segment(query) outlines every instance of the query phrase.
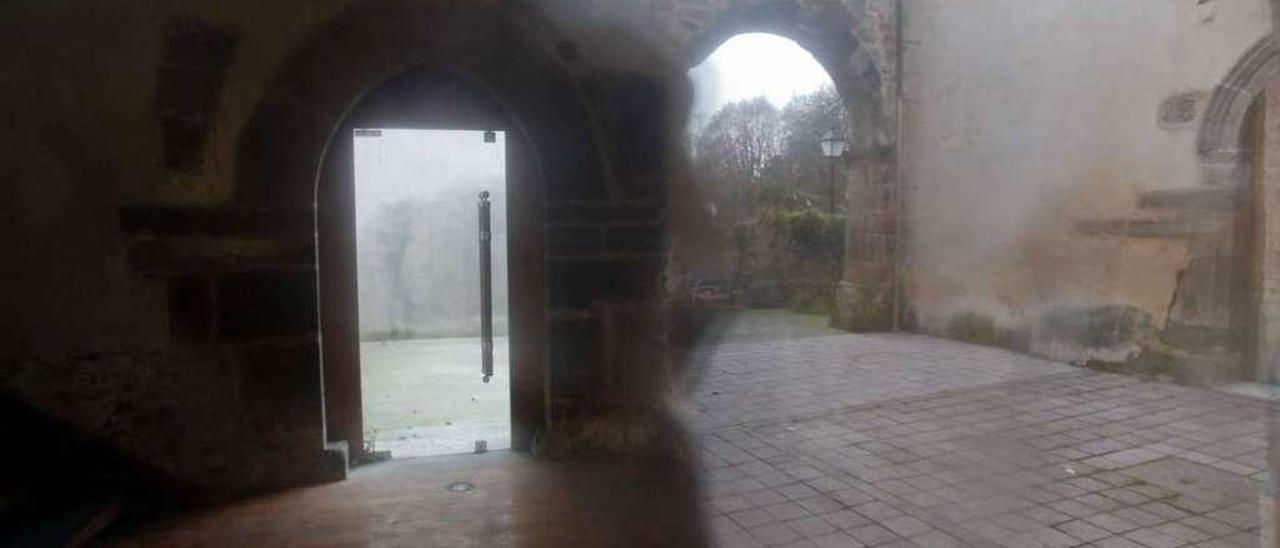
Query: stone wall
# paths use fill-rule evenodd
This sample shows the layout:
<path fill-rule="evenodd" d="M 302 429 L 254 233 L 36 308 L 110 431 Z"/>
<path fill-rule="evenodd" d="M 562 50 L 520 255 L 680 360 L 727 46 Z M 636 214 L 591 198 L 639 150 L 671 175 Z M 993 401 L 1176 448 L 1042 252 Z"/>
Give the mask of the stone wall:
<path fill-rule="evenodd" d="M 331 15 L 337 3 L 311 2 L 304 8 L 268 5 L 231 7 L 222 3 L 82 2 L 53 6 L 38 2 L 14 2 L 1 7 L 6 51 L 23 52 L 6 62 L 3 96 L 13 115 L 4 129 L 7 211 L 0 225 L 7 251 L 0 297 L 5 312 L 0 339 L 0 387 L 10 396 L 207 494 L 314 481 L 341 476 L 343 464 L 324 451 L 320 401 L 289 397 L 319 387 L 318 377 L 292 364 L 318 362 L 314 335 L 314 276 L 311 271 L 312 213 L 305 208 L 215 208 L 192 212 L 174 207 L 225 203 L 230 195 L 236 137 L 268 75 L 293 43 Z"/>
<path fill-rule="evenodd" d="M 551 39 L 544 19 L 485 2 L 384 2 L 346 8 L 343 2 L 298 5 L 134 2 L 109 7 L 85 2 L 59 9 L 36 3 L 9 3 L 4 8 L 7 49 L 26 53 L 6 66 L 6 100 L 19 107 L 6 135 L 6 164 L 13 167 L 4 233 L 11 255 L 5 262 L 2 388 L 23 402 L 210 494 L 224 494 L 341 477 L 347 465 L 335 441 L 360 448 L 358 383 L 321 366 L 319 293 L 343 275 L 317 276 L 316 219 L 328 224 L 334 208 L 316 209 L 315 177 L 333 130 L 361 94 L 405 70 L 442 60 L 485 85 L 518 119 L 515 126 L 539 148 L 523 152 L 533 158 L 547 223 L 536 235 L 537 253 L 517 260 L 546 266 L 554 283 L 517 281 L 537 314 L 550 317 L 543 332 L 526 333 L 519 352 L 552 371 L 550 377 L 516 389 L 539 400 L 523 407 L 525 449 L 533 432 L 588 416 L 649 403 L 663 360 L 659 297 L 662 245 L 665 92 L 653 77 L 586 66 L 571 41 Z M 623 397 L 593 388 L 631 375 Z M 538 61 L 511 66 L 512 52 L 522 52 Z M 326 364 L 340 363 L 341 354 L 325 347 Z M 552 394 L 555 413 L 544 411 L 546 393 Z"/>
<path fill-rule="evenodd" d="M 512 351 L 522 371 L 513 388 L 516 448 L 566 449 L 639 446 L 663 428 L 666 396 L 677 373 L 668 354 L 663 275 L 671 239 L 673 190 L 679 189 L 688 69 L 719 42 L 739 32 L 773 30 L 796 39 L 820 57 L 868 130 L 856 150 L 891 150 L 896 102 L 879 98 L 897 86 L 891 65 L 895 2 L 601 2 L 500 3 L 484 1 L 334 0 L 319 2 L 69 2 L 9 2 L 0 9 L 6 51 L 23 51 L 1 70 L 9 84 L 0 90 L 13 115 L 0 148 L 8 176 L 0 234 L 9 252 L 3 264 L 0 391 L 207 494 L 222 495 L 343 477 L 347 453 L 361 448 L 359 370 L 351 351 L 356 335 L 348 190 L 329 179 L 343 164 L 340 130 L 364 98 L 372 105 L 361 120 L 395 122 L 412 95 L 379 103 L 373 90 L 422 67 L 462 82 L 484 115 L 469 119 L 432 98 L 418 103 L 429 120 L 459 127 L 498 123 L 520 140 L 512 201 L 521 229 L 511 256 L 512 279 Z M 886 239 L 868 256 L 885 265 Z"/>

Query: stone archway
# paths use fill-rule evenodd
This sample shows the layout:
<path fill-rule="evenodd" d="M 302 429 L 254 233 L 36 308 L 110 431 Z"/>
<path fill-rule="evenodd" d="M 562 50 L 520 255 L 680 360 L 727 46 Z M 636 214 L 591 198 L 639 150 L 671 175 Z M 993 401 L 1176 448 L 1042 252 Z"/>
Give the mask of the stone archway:
<path fill-rule="evenodd" d="M 1249 49 L 1212 93 L 1198 134 L 1197 145 L 1202 185 L 1219 188 L 1235 197 L 1238 232 L 1234 245 L 1245 246 L 1242 254 L 1248 257 L 1247 288 L 1237 288 L 1248 334 L 1242 337 L 1248 367 L 1247 378 L 1269 383 L 1275 376 L 1277 352 L 1280 348 L 1280 297 L 1276 296 L 1280 281 L 1276 274 L 1280 266 L 1275 257 L 1280 241 L 1276 220 L 1280 206 L 1275 197 L 1280 178 L 1275 166 L 1280 157 L 1280 132 L 1276 117 L 1280 114 L 1280 38 L 1274 32 Z"/>
<path fill-rule="evenodd" d="M 1214 90 L 1209 100 L 1197 139 L 1197 151 L 1200 162 L 1202 181 L 1205 185 L 1229 187 L 1248 183 L 1247 152 L 1250 144 L 1244 142 L 1246 125 L 1250 108 L 1269 83 L 1280 75 L 1280 37 L 1272 34 L 1251 47 Z"/>
<path fill-rule="evenodd" d="M 359 101 L 379 85 L 416 67 L 436 67 L 472 84 L 508 114 L 508 129 L 524 138 L 529 173 L 521 174 L 529 200 L 539 201 L 523 221 L 531 226 L 523 253 L 511 257 L 529 274 L 518 281 L 513 270 L 512 291 L 524 294 L 526 302 L 512 303 L 513 327 L 518 308 L 525 317 L 527 336 L 512 340 L 514 448 L 528 450 L 534 431 L 547 428 L 548 302 L 555 297 L 546 283 L 540 212 L 558 202 L 605 201 L 611 196 L 590 110 L 584 101 L 580 79 L 566 70 L 543 39 L 548 33 L 529 27 L 528 19 L 495 2 L 381 0 L 356 4 L 286 60 L 269 85 L 240 137 L 235 182 L 235 206 L 262 211 L 283 208 L 314 212 L 321 239 L 295 251 L 318 259 L 311 272 L 292 276 L 290 284 L 307 286 L 293 292 L 293 306 L 310 309 L 307 332 L 319 334 L 324 347 L 313 337 L 298 343 L 321 357 L 299 374 L 317 387 L 311 402 L 300 402 L 306 416 L 289 439 L 318 449 L 328 442 L 346 442 L 352 452 L 362 449 L 361 410 L 355 308 L 352 243 L 339 237 L 325 238 L 351 226 L 350 198 L 334 185 L 325 185 L 322 166 L 335 162 L 336 134 Z M 306 303 L 306 287 L 315 287 Z"/>
<path fill-rule="evenodd" d="M 728 39 L 742 33 L 761 32 L 789 38 L 811 53 L 830 75 L 853 121 L 854 131 L 845 197 L 848 211 L 841 281 L 837 289 L 834 325 L 847 330 L 871 332 L 899 327 L 899 243 L 904 198 L 898 186 L 899 95 L 900 6 L 894 1 L 849 2 L 840 0 L 821 2 L 778 2 L 663 0 L 655 6 L 665 36 L 685 61 L 685 70 L 700 63 Z"/>
<path fill-rule="evenodd" d="M 515 366 L 512 380 L 513 426 L 516 449 L 528 449 L 530 434 L 539 426 L 543 404 L 541 396 L 545 376 L 538 335 L 547 329 L 543 318 L 545 274 L 542 262 L 542 246 L 539 240 L 542 175 L 531 153 L 536 147 L 482 84 L 435 66 L 423 66 L 400 74 L 365 94 L 344 118 L 331 139 L 317 181 L 317 231 L 322 353 L 325 377 L 327 421 L 330 429 L 363 433 L 363 429 L 343 423 L 364 424 L 361 407 L 359 342 L 356 321 L 359 314 L 356 278 L 353 141 L 355 128 L 498 130 L 509 132 L 506 142 L 507 194 L 513 203 L 507 220 L 513 229 L 508 254 L 516 267 L 511 271 L 511 326 Z"/>

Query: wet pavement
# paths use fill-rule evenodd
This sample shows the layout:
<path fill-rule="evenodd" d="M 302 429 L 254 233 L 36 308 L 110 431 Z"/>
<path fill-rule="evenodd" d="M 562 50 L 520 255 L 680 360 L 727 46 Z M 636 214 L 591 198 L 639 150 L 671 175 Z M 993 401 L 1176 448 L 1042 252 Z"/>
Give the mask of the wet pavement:
<path fill-rule="evenodd" d="M 680 410 L 695 454 L 692 459 L 612 457 L 550 462 L 510 453 L 403 460 L 356 469 L 347 481 L 253 499 L 162 525 L 142 535 L 120 539 L 124 544 L 482 546 L 654 546 L 935 547 L 956 546 L 1153 548 L 1269 546 L 1271 500 L 1264 497 L 1266 429 L 1272 408 L 1262 399 L 1095 372 L 996 349 L 919 336 L 818 333 L 786 338 L 728 337 L 692 352 L 693 394 Z M 474 490 L 456 494 L 446 488 L 460 479 L 474 484 Z"/>
<path fill-rule="evenodd" d="M 698 356 L 701 381 L 689 415 L 702 453 L 699 468 L 706 516 L 717 546 L 918 546 L 1099 547 L 1259 546 L 1264 512 L 1272 504 L 1263 497 L 1268 405 L 1256 399 L 1090 371 L 1000 350 L 919 336 L 886 334 L 813 337 L 793 340 L 727 343 L 704 349 Z"/>

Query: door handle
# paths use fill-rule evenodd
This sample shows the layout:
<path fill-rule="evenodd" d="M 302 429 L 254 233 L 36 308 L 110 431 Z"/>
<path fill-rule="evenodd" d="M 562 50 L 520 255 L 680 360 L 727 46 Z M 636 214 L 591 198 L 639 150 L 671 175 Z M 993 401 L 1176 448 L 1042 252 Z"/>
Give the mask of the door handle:
<path fill-rule="evenodd" d="M 479 244 L 481 331 L 482 355 L 482 381 L 488 384 L 493 374 L 493 336 L 492 313 L 492 272 L 491 245 L 492 235 L 491 231 L 489 191 L 482 191 L 479 195 L 478 211 L 479 219 Z"/>

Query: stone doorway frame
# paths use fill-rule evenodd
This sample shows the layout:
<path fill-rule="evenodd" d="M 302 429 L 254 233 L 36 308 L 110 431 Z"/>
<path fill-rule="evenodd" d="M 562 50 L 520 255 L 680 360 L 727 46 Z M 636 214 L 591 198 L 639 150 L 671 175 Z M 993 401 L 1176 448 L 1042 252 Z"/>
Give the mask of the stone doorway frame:
<path fill-rule="evenodd" d="M 355 189 L 353 145 L 355 128 L 507 131 L 505 181 L 509 235 L 506 251 L 510 266 L 508 288 L 509 308 L 511 420 L 513 449 L 529 451 L 531 437 L 540 417 L 531 410 L 540 407 L 540 389 L 540 371 L 546 365 L 527 350 L 539 343 L 529 340 L 546 331 L 541 295 L 544 277 L 540 211 L 542 204 L 536 166 L 527 152 L 533 148 L 526 135 L 513 126 L 507 113 L 475 83 L 431 67 L 420 67 L 391 79 L 365 94 L 344 118 L 331 139 L 317 182 L 317 229 L 321 341 L 328 411 L 347 401 L 347 420 L 355 419 L 349 415 L 360 411 L 361 445 L 363 450 L 363 389 L 361 385 L 358 322 L 359 311 L 355 235 Z"/>
<path fill-rule="evenodd" d="M 324 174 L 341 172 L 343 144 L 341 128 L 362 101 L 382 85 L 413 70 L 429 67 L 455 76 L 507 115 L 501 128 L 508 132 L 509 228 L 523 233 L 528 240 L 513 243 L 510 260 L 513 450 L 530 451 L 536 432 L 549 430 L 548 282 L 544 235 L 546 201 L 584 199 L 605 194 L 606 179 L 592 119 L 581 93 L 579 79 L 555 54 L 554 39 L 547 29 L 534 28 L 510 7 L 493 2 L 374 0 L 352 5 L 287 58 L 267 86 L 239 139 L 234 201 L 247 208 L 286 205 L 314 210 L 319 241 L 315 242 L 317 302 L 295 304 L 315 307 L 318 359 L 312 370 L 319 390 L 312 399 L 319 409 L 300 420 L 315 423 L 297 443 L 319 451 L 343 442 L 357 456 L 363 447 L 354 274 L 342 270 L 343 256 L 352 258 L 346 266 L 354 270 L 354 244 L 341 236 L 352 221 L 350 195 L 342 192 L 344 185 L 325 181 Z"/>
<path fill-rule="evenodd" d="M 1274 32 L 1251 47 L 1212 92 L 1197 137 L 1197 152 L 1202 186 L 1234 190 L 1242 207 L 1250 207 L 1253 220 L 1251 249 L 1252 267 L 1250 275 L 1253 311 L 1251 315 L 1256 321 L 1255 334 L 1246 355 L 1252 357 L 1252 379 L 1266 383 L 1277 376 L 1277 352 L 1280 348 L 1280 295 L 1276 294 L 1280 284 L 1280 264 L 1274 256 L 1280 249 L 1280 233 L 1275 226 L 1280 215 L 1280 207 L 1273 196 L 1280 183 L 1280 176 L 1275 167 L 1267 166 L 1280 160 L 1265 150 L 1255 150 L 1261 142 L 1269 150 L 1275 132 L 1264 126 L 1274 125 L 1272 112 L 1280 112 L 1280 105 L 1275 104 L 1280 82 L 1280 37 Z"/>
<path fill-rule="evenodd" d="M 745 33 L 767 33 L 790 39 L 812 54 L 830 76 L 853 125 L 845 190 L 847 216 L 841 278 L 837 290 L 834 326 L 851 331 L 889 331 L 904 326 L 906 293 L 903 287 L 901 239 L 905 233 L 906 198 L 899 183 L 901 27 L 902 13 L 899 0 L 804 2 L 796 0 L 763 3 L 746 0 L 707 2 L 696 0 L 667 0 L 657 3 L 661 9 L 658 19 L 666 24 L 664 33 L 685 63 L 685 72 L 703 61 L 730 38 Z"/>

